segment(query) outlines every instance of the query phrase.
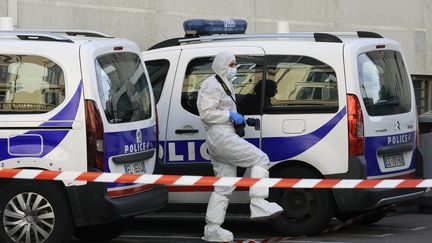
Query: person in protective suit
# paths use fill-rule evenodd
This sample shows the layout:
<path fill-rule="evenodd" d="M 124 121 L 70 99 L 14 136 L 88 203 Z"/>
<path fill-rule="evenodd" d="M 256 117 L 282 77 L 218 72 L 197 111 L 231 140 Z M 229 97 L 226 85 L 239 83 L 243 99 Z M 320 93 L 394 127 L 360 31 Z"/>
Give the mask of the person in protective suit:
<path fill-rule="evenodd" d="M 243 116 L 237 113 L 236 105 L 234 101 L 225 91 L 221 83 L 217 80 L 215 74 L 205 80 L 202 84 L 198 94 L 197 105 L 200 117 L 207 132 L 206 143 L 212 162 L 215 175 L 221 177 L 236 177 L 237 166 L 244 167 L 251 167 L 251 177 L 256 178 L 267 178 L 269 174 L 268 170 L 270 161 L 267 155 L 255 146 L 237 135 L 234 128 L 234 124 L 241 124 L 245 122 Z M 215 186 L 214 191 L 211 196 L 208 205 L 206 215 L 206 223 L 203 240 L 217 242 L 226 242 L 233 241 L 233 234 L 229 231 L 221 228 L 225 218 L 226 210 L 228 206 L 229 200 L 228 196 L 235 190 L 235 186 Z M 265 187 L 251 187 L 249 192 L 251 200 L 250 203 L 251 219 L 269 219 L 277 216 L 284 210 L 277 204 L 265 200 L 269 194 L 269 189 Z M 229 52 L 221 52 L 215 58 L 212 65 L 213 71 L 222 78 L 222 80 L 234 96 L 234 90 L 231 80 L 236 76 L 236 60 L 234 55 Z"/>

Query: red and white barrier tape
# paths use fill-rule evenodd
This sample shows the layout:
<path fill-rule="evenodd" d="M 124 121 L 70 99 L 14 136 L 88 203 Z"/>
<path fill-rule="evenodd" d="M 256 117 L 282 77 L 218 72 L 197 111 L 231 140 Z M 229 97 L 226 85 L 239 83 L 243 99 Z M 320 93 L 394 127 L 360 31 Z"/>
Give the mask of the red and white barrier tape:
<path fill-rule="evenodd" d="M 376 179 L 372 180 L 350 179 L 294 179 L 272 178 L 253 178 L 231 177 L 193 176 L 169 175 L 128 174 L 114 173 L 86 172 L 62 171 L 49 171 L 29 169 L 0 169 L 0 178 L 26 179 L 43 180 L 72 181 L 82 181 L 99 182 L 122 183 L 158 184 L 182 186 L 225 186 L 248 187 L 294 188 L 316 188 L 347 189 L 354 188 L 358 189 L 373 188 L 425 188 L 432 187 L 432 179 Z"/>

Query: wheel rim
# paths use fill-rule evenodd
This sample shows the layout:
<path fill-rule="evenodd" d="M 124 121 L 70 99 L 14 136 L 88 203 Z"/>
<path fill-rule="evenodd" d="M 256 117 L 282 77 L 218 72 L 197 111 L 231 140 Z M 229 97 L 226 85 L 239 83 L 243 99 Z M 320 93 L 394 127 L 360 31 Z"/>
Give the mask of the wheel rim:
<path fill-rule="evenodd" d="M 280 201 L 279 201 L 281 205 L 284 209 L 283 216 L 291 222 L 294 223 L 302 223 L 312 218 L 316 210 L 316 198 L 315 194 L 311 190 L 305 189 L 286 189 L 288 190 L 283 190 L 280 196 Z"/>
<path fill-rule="evenodd" d="M 10 200 L 6 205 L 3 215 L 3 224 L 5 231 L 14 242 L 25 243 L 36 242 L 41 243 L 47 240 L 53 231 L 55 222 L 55 215 L 52 206 L 46 198 L 34 192 L 26 192 L 19 194 Z"/>

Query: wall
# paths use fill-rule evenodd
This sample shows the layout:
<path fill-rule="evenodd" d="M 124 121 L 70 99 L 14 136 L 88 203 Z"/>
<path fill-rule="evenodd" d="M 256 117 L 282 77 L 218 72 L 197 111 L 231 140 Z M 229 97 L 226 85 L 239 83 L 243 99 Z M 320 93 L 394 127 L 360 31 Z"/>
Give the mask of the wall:
<path fill-rule="evenodd" d="M 405 51 L 411 73 L 432 75 L 431 58 L 430 52 L 432 45 L 431 37 L 432 29 L 432 1 L 426 0 L 310 0 L 221 0 L 217 1 L 209 0 L 18 0 L 18 28 L 58 28 L 91 29 L 130 39 L 138 43 L 143 50 L 162 40 L 183 35 L 182 23 L 185 19 L 196 18 L 218 19 L 223 18 L 245 18 L 249 23 L 248 33 L 266 33 L 275 32 L 279 21 L 288 21 L 290 31 L 344 31 L 365 30 L 374 31 L 400 42 Z M 0 16 L 7 16 L 6 0 L 0 0 Z"/>
<path fill-rule="evenodd" d="M 0 17 L 6 17 L 7 15 L 7 8 L 8 0 L 0 0 Z"/>

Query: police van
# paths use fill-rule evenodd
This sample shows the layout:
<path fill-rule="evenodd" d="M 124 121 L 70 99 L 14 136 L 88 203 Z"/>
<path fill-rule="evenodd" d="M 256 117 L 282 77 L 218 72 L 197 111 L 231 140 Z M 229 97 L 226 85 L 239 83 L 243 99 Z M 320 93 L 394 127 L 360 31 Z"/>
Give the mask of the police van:
<path fill-rule="evenodd" d="M 96 32 L 71 30 L 39 31 L 0 31 L 0 168 L 26 168 L 59 171 L 78 171 L 152 174 L 156 167 L 158 137 L 155 104 L 148 75 L 141 59 L 139 49 L 135 43 Z M 165 206 L 168 196 L 166 188 L 162 186 L 113 183 L 109 184 L 66 181 L 7 180 L 3 178 L 0 183 L 0 242 L 68 242 L 75 228 L 75 236 L 84 240 L 105 240 L 115 237 L 120 233 L 124 221 L 135 215 L 158 209 Z"/>
<path fill-rule="evenodd" d="M 421 176 L 422 156 L 418 149 L 418 130 L 415 97 L 409 73 L 403 53 L 398 43 L 373 32 L 332 33 L 244 34 L 248 23 L 242 20 L 189 20 L 184 23 L 185 37 L 175 38 L 160 42 L 142 53 L 149 73 L 157 103 L 160 128 L 160 152 L 165 173 L 181 175 L 214 175 L 205 143 L 205 130 L 199 117 L 196 105 L 197 93 L 203 80 L 213 74 L 211 64 L 216 54 L 222 51 L 232 51 L 237 59 L 237 75 L 233 80 L 239 112 L 252 122 L 246 129 L 245 139 L 264 151 L 271 160 L 270 176 L 289 178 L 365 179 L 400 178 L 412 178 Z M 272 189 L 269 198 L 285 208 L 283 214 L 271 222 L 280 233 L 290 235 L 300 235 L 316 233 L 327 227 L 331 218 L 335 216 L 341 221 L 388 205 L 418 198 L 423 193 L 423 189 L 378 189 L 348 190 Z M 189 210 L 196 213 L 200 205 L 206 205 L 213 187 L 189 187 L 169 186 L 169 210 Z M 232 197 L 229 209 L 234 213 L 247 212 L 248 197 L 247 190 L 239 187 Z M 383 218 L 388 211 L 378 211 L 363 218 L 363 223 L 373 223 Z M 237 170 L 239 176 L 248 176 L 248 171 Z"/>

